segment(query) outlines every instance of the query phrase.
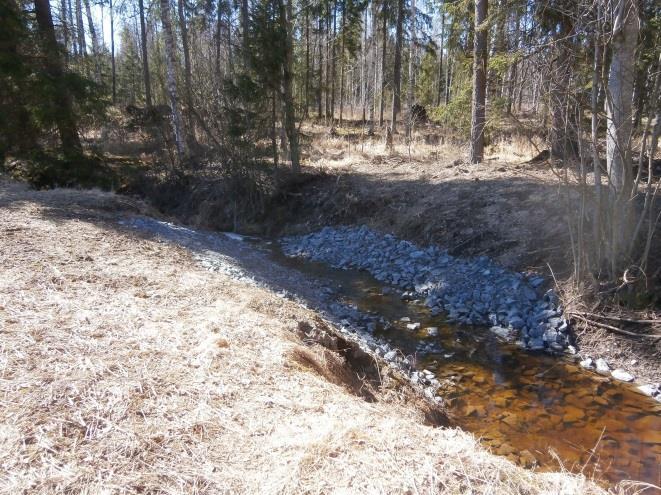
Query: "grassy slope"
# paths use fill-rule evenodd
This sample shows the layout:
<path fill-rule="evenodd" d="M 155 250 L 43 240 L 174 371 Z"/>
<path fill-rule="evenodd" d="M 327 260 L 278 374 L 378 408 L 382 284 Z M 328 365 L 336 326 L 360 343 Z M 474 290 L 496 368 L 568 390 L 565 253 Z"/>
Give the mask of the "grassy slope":
<path fill-rule="evenodd" d="M 564 474 L 534 474 L 484 451 L 471 436 L 455 429 L 424 426 L 421 413 L 398 400 L 394 392 L 382 391 L 372 404 L 321 377 L 337 357 L 316 347 L 305 348 L 294 332 L 301 321 L 314 321 L 314 313 L 268 292 L 198 268 L 186 251 L 120 230 L 115 222 L 119 214 L 134 212 L 137 206 L 109 194 L 63 190 L 36 192 L 6 182 L 0 185 L 0 448 L 0 491 L 7 493 L 188 493 L 469 493 L 602 493 L 585 479 Z"/>

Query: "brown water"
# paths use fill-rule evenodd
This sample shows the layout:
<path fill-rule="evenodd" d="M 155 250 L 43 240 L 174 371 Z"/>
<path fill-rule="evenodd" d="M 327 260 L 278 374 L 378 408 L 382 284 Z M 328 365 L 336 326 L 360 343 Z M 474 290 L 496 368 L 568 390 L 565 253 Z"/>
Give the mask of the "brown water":
<path fill-rule="evenodd" d="M 642 481 L 661 486 L 661 404 L 637 392 L 633 386 L 617 382 L 581 368 L 568 359 L 524 352 L 514 345 L 503 343 L 486 328 L 450 325 L 441 317 L 433 317 L 423 304 L 402 302 L 397 291 L 384 295 L 385 286 L 363 272 L 336 270 L 322 264 L 287 258 L 277 253 L 273 256 L 279 263 L 327 280 L 346 303 L 354 304 L 362 311 L 380 315 L 392 323 L 376 330 L 375 334 L 416 359 L 416 368 L 433 371 L 441 383 L 438 393 L 445 401 L 449 415 L 458 426 L 473 433 L 497 454 L 506 456 L 518 464 L 546 471 L 557 471 L 560 467 L 611 483 L 626 479 Z M 421 341 L 437 344 L 442 350 L 429 353 L 415 352 Z M 420 331 L 408 331 L 402 316 L 421 323 Z M 432 326 L 439 328 L 438 337 L 427 337 L 425 328 Z"/>

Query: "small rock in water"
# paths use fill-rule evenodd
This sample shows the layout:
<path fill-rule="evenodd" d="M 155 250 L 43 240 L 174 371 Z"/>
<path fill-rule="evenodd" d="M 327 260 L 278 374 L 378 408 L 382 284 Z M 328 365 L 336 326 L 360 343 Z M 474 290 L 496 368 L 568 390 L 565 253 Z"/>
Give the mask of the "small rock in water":
<path fill-rule="evenodd" d="M 411 321 L 410 317 L 403 317 L 399 319 L 401 320 L 399 321 L 404 322 L 409 322 Z"/>
<path fill-rule="evenodd" d="M 622 369 L 616 369 L 611 372 L 611 376 L 616 379 L 622 381 L 626 382 L 630 382 L 634 380 L 634 376 L 631 374 Z"/>
<path fill-rule="evenodd" d="M 426 331 L 427 336 L 434 337 L 438 336 L 439 335 L 439 331 L 437 327 L 428 327 L 427 326 Z"/>
<path fill-rule="evenodd" d="M 419 324 L 421 323 L 410 323 L 406 325 L 407 329 L 410 330 L 414 331 L 419 329 L 421 325 Z"/>
<path fill-rule="evenodd" d="M 509 339 L 510 335 L 510 331 L 506 328 L 498 326 L 492 326 L 490 329 L 491 331 L 500 337 L 504 339 Z"/>
<path fill-rule="evenodd" d="M 587 369 L 591 369 L 593 366 L 593 360 L 589 357 L 585 359 L 580 361 L 580 366 Z"/>
<path fill-rule="evenodd" d="M 596 360 L 596 370 L 601 373 L 606 373 L 610 371 L 610 367 L 606 361 L 602 358 L 600 358 Z"/>
<path fill-rule="evenodd" d="M 646 395 L 651 397 L 655 397 L 661 395 L 661 388 L 657 385 L 647 384 L 649 385 L 642 385 L 636 388 L 639 390 L 639 391 Z"/>

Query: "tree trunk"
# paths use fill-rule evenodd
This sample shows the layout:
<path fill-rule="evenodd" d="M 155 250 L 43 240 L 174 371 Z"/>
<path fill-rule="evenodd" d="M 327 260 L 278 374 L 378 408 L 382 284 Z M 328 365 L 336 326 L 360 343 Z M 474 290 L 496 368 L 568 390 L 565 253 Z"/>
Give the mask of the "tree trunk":
<path fill-rule="evenodd" d="M 305 7 L 305 40 L 306 44 L 305 59 L 305 70 L 304 109 L 304 117 L 307 118 L 309 113 L 309 103 L 310 75 L 310 34 L 309 5 Z"/>
<path fill-rule="evenodd" d="M 638 10 L 636 0 L 620 0 L 614 17 L 612 37 L 612 58 L 610 66 L 606 104 L 607 122 L 607 168 L 610 186 L 610 201 L 612 214 L 611 225 L 612 232 L 611 247 L 611 274 L 614 278 L 623 268 L 626 245 L 630 232 L 628 193 L 632 179 L 631 154 L 632 110 L 633 81 L 634 77 L 635 52 L 639 29 Z"/>
<path fill-rule="evenodd" d="M 78 42 L 80 54 L 82 57 L 86 56 L 87 51 L 86 46 L 85 29 L 83 20 L 82 5 L 81 0 L 76 0 L 76 13 L 76 31 Z"/>
<path fill-rule="evenodd" d="M 145 102 L 147 107 L 152 107 L 151 87 L 149 70 L 148 59 L 148 50 L 146 29 L 144 9 L 144 0 L 139 0 L 139 14 L 140 18 L 141 40 L 143 79 L 145 94 Z"/>
<path fill-rule="evenodd" d="M 393 134 L 396 133 L 397 118 L 401 108 L 401 97 L 400 93 L 401 85 L 401 56 L 403 36 L 404 0 L 398 0 L 398 4 L 395 41 L 394 67 L 393 86 L 393 95 L 391 119 L 391 130 Z"/>
<path fill-rule="evenodd" d="M 116 104 L 116 71 L 115 50 L 114 27 L 114 15 L 113 0 L 109 0 L 110 20 L 110 24 L 111 56 L 111 70 L 112 92 L 112 100 L 113 104 Z"/>
<path fill-rule="evenodd" d="M 507 114 L 511 116 L 515 95 L 515 88 L 517 76 L 518 63 L 515 59 L 511 64 L 509 69 L 507 95 Z M 520 26 L 520 14 L 517 8 L 514 14 L 515 21 L 514 23 L 515 29 L 515 37 L 512 51 L 516 52 L 518 50 Z"/>
<path fill-rule="evenodd" d="M 195 136 L 195 131 L 193 117 L 194 108 L 192 94 L 192 72 L 190 54 L 190 48 L 186 18 L 184 7 L 184 0 L 177 0 L 180 29 L 184 60 L 184 93 L 186 101 L 186 118 L 187 128 L 185 133 L 188 140 L 187 144 L 189 150 L 195 149 L 197 144 Z"/>
<path fill-rule="evenodd" d="M 441 31 L 439 47 L 439 56 L 438 79 L 438 88 L 436 102 L 436 106 L 440 106 L 443 93 L 443 89 L 445 77 L 443 71 L 443 56 L 444 42 L 445 20 L 445 11 L 443 10 L 441 14 Z"/>
<path fill-rule="evenodd" d="M 602 199 L 601 166 L 598 148 L 598 104 L 599 88 L 601 84 L 601 69 L 602 53 L 601 26 L 601 3 L 598 4 L 597 24 L 594 36 L 594 55 L 592 79 L 591 100 L 591 130 L 593 169 L 594 177 L 594 203 L 593 236 L 593 244 L 595 247 L 595 263 L 601 264 L 601 221 Z"/>
<path fill-rule="evenodd" d="M 345 33 L 346 11 L 346 0 L 342 0 L 342 5 L 341 38 L 341 42 L 340 57 L 339 57 L 341 77 L 340 86 L 340 125 L 342 125 L 343 119 L 344 96 L 345 76 L 345 62 L 344 58 L 345 52 Z"/>
<path fill-rule="evenodd" d="M 64 57 L 65 63 L 68 59 L 69 53 L 69 29 L 67 13 L 67 0 L 61 0 L 60 15 L 61 19 L 63 39 Z"/>
<path fill-rule="evenodd" d="M 388 16 L 387 7 L 387 0 L 382 0 L 383 3 L 382 8 L 382 43 L 381 66 L 381 88 L 380 101 L 379 122 L 379 126 L 382 127 L 384 122 L 385 98 L 385 94 L 386 80 L 385 73 L 387 57 L 387 14 Z"/>
<path fill-rule="evenodd" d="M 66 0 L 68 7 L 68 23 L 70 31 L 71 37 L 71 42 L 74 56 L 77 57 L 80 55 L 77 39 L 76 28 L 74 21 L 74 16 L 72 4 L 71 0 Z"/>
<path fill-rule="evenodd" d="M 409 49 L 408 79 L 407 104 L 408 113 L 406 125 L 406 137 L 410 140 L 412 133 L 412 128 L 414 124 L 413 107 L 414 101 L 415 79 L 415 71 L 416 39 L 416 4 L 415 0 L 411 0 L 410 12 L 411 20 L 411 33 Z"/>
<path fill-rule="evenodd" d="M 176 61 L 175 57 L 176 49 L 171 22 L 170 5 L 169 0 L 160 0 L 161 14 L 165 51 L 167 90 L 171 108 L 176 149 L 178 158 L 180 162 L 186 158 L 187 154 L 186 144 L 187 140 L 185 134 L 184 128 L 178 103 L 178 91 L 176 77 Z"/>
<path fill-rule="evenodd" d="M 569 120 L 572 113 L 569 109 L 570 103 L 568 92 L 572 68 L 572 60 L 573 56 L 569 38 L 572 28 L 567 18 L 560 22 L 560 27 L 554 41 L 555 59 L 552 66 L 553 70 L 549 82 L 549 90 L 551 113 L 552 118 L 549 139 L 552 156 L 558 159 L 568 159 L 576 154 L 576 143 L 575 134 Z"/>
<path fill-rule="evenodd" d="M 329 92 L 330 84 L 330 75 L 331 71 L 330 69 L 331 59 L 333 56 L 331 50 L 331 27 L 330 4 L 327 0 L 326 5 L 327 14 L 326 19 L 326 57 L 325 80 L 324 90 L 325 96 L 325 116 L 327 120 L 330 118 L 330 90 Z"/>
<path fill-rule="evenodd" d="M 324 37 L 323 24 L 323 20 L 320 15 L 318 24 L 319 28 L 318 42 L 319 48 L 318 84 L 317 93 L 318 118 L 321 119 L 323 115 L 322 102 L 323 78 L 324 56 L 324 48 L 323 43 Z"/>
<path fill-rule="evenodd" d="M 337 0 L 334 0 L 333 9 L 333 26 L 332 49 L 331 74 L 331 115 L 332 125 L 334 125 L 335 111 L 335 93 L 336 71 L 336 64 L 337 56 L 336 51 L 337 19 Z"/>
<path fill-rule="evenodd" d="M 248 40 L 249 32 L 249 11 L 248 0 L 241 0 L 241 8 L 240 15 L 241 17 L 242 41 L 243 62 L 246 69 L 249 65 L 249 38 Z"/>
<path fill-rule="evenodd" d="M 97 83 L 101 83 L 101 69 L 99 57 L 100 57 L 100 48 L 97 35 L 92 16 L 90 4 L 90 0 L 84 0 L 85 7 L 88 24 L 88 28 L 90 33 L 92 44 L 92 53 L 94 58 L 95 72 L 95 79 Z"/>
<path fill-rule="evenodd" d="M 475 5 L 475 35 L 473 51 L 474 60 L 473 69 L 473 84 L 470 151 L 470 163 L 481 163 L 483 159 L 484 149 L 484 143 L 486 91 L 487 47 L 487 34 L 488 32 L 486 22 L 488 10 L 487 0 L 476 0 Z"/>
<path fill-rule="evenodd" d="M 64 154 L 77 154 L 83 152 L 77 128 L 72 101 L 65 79 L 63 60 L 56 37 L 49 0 L 35 0 L 35 13 L 43 57 L 44 68 L 53 85 L 55 96 L 51 101 L 55 111 L 56 123 L 60 137 L 62 147 Z"/>
<path fill-rule="evenodd" d="M 289 142 L 291 165 L 292 172 L 296 173 L 300 172 L 300 165 L 298 135 L 295 119 L 295 110 L 292 91 L 293 75 L 293 42 L 292 11 L 291 0 L 289 0 L 285 7 L 284 0 L 278 0 L 279 8 L 279 19 L 280 27 L 285 34 L 285 61 L 282 69 L 282 92 L 284 115 L 284 125 L 287 136 Z"/>

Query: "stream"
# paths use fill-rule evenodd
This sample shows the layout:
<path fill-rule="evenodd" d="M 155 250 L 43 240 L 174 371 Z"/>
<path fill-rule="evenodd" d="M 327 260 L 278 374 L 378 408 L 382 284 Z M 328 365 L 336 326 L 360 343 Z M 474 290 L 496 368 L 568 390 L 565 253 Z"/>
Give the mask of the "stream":
<path fill-rule="evenodd" d="M 336 269 L 327 264 L 286 256 L 276 243 L 254 239 L 249 242 L 240 236 L 199 231 L 144 217 L 136 217 L 119 222 L 144 233 L 186 247 L 201 264 L 209 270 L 223 272 L 236 279 L 264 286 L 330 316 L 339 324 L 343 324 L 342 308 L 350 308 L 353 314 L 369 316 L 373 322 L 369 339 L 385 342 L 408 357 L 418 371 L 433 373 L 439 385 L 437 394 L 454 424 L 476 435 L 491 451 L 525 467 L 546 471 L 566 470 L 609 483 L 632 479 L 661 486 L 661 403 L 636 391 L 635 385 L 623 383 L 582 368 L 570 358 L 528 351 L 501 339 L 486 327 L 449 324 L 442 315 L 434 317 L 422 301 L 403 301 L 400 290 L 378 281 L 364 271 Z"/>
<path fill-rule="evenodd" d="M 504 342 L 486 328 L 449 324 L 441 317 L 432 316 L 428 307 L 419 302 L 406 302 L 401 299 L 400 292 L 387 287 L 364 272 L 335 269 L 324 264 L 287 257 L 274 247 L 271 257 L 277 263 L 332 284 L 336 297 L 363 312 L 383 317 L 387 323 L 378 325 L 373 334 L 414 359 L 418 370 L 431 370 L 441 383 L 440 395 L 453 423 L 481 438 L 483 444 L 499 455 L 503 455 L 520 465 L 545 471 L 557 471 L 560 467 L 613 483 L 623 480 L 637 480 L 659 485 L 661 480 L 661 404 L 637 392 L 634 387 L 583 369 L 570 359 L 523 351 L 513 344 Z M 438 329 L 438 335 L 430 336 L 426 330 L 430 327 Z M 420 329 L 408 330 L 409 323 L 420 323 Z"/>

